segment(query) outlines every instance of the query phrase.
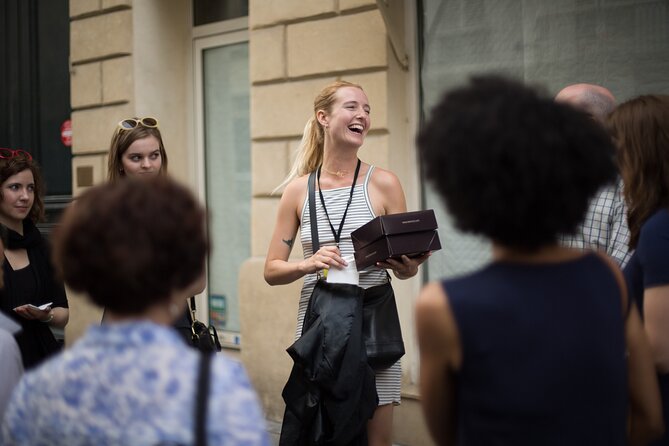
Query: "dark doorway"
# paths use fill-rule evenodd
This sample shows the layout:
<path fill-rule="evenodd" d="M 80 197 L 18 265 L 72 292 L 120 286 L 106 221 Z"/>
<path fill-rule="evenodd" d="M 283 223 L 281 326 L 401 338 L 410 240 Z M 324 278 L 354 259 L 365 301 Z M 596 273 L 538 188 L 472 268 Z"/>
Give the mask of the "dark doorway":
<path fill-rule="evenodd" d="M 30 151 L 41 166 L 46 185 L 47 225 L 71 197 L 71 148 L 65 145 L 61 136 L 61 128 L 64 122 L 70 119 L 69 30 L 69 11 L 68 0 L 0 0 L 0 114 L 0 147 L 21 148 Z"/>

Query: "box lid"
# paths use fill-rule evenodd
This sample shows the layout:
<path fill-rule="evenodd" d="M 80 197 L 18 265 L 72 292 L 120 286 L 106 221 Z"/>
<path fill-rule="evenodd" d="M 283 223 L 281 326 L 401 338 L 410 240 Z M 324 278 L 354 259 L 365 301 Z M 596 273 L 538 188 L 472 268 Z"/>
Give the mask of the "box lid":
<path fill-rule="evenodd" d="M 354 249 L 359 250 L 385 235 L 391 235 L 431 230 L 434 230 L 438 228 L 435 215 L 433 209 L 393 214 L 376 217 L 351 233 Z"/>

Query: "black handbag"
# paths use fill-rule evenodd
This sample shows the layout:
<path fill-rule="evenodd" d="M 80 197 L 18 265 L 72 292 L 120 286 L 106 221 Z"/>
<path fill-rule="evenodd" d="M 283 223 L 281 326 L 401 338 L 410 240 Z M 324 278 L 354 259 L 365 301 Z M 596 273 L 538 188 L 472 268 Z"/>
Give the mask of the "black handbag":
<path fill-rule="evenodd" d="M 405 353 L 404 346 L 394 292 L 390 280 L 390 275 L 386 272 L 388 279 L 387 283 L 364 289 L 358 286 L 349 284 L 328 284 L 319 279 L 310 298 L 309 306 L 311 306 L 311 301 L 318 298 L 319 289 L 327 287 L 330 293 L 346 293 L 350 296 L 362 295 L 363 301 L 363 325 L 362 329 L 369 365 L 376 370 L 388 368 L 400 359 Z M 308 181 L 308 193 L 310 216 L 312 249 L 314 253 L 320 248 L 316 218 L 315 201 L 315 190 L 316 172 L 311 172 Z M 359 293 L 351 293 L 351 287 L 356 287 Z"/>
<path fill-rule="evenodd" d="M 195 298 L 191 296 L 189 308 L 191 315 L 191 322 L 190 345 L 204 353 L 219 352 L 222 348 L 217 333 L 216 328 L 212 325 L 208 326 L 202 322 L 196 319 L 195 314 L 196 311 Z"/>
<path fill-rule="evenodd" d="M 363 337 L 365 341 L 368 362 L 372 368 L 376 370 L 389 368 L 403 356 L 405 351 L 393 287 L 388 276 L 389 281 L 384 284 L 364 289 L 363 314 Z"/>

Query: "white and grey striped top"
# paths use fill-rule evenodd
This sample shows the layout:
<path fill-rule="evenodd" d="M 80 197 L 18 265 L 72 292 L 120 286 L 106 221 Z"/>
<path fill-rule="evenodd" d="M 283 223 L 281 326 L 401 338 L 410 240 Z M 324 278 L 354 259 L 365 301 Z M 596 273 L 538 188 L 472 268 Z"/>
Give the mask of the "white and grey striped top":
<path fill-rule="evenodd" d="M 352 201 L 346 216 L 341 235 L 339 246 L 342 257 L 353 256 L 354 251 L 351 238 L 351 232 L 376 217 L 368 195 L 368 184 L 375 166 L 371 166 L 363 182 L 355 187 Z M 401 369 L 399 362 L 389 369 L 377 372 L 377 392 L 379 396 L 380 404 L 399 403 L 400 394 Z M 334 228 L 338 230 L 350 193 L 350 186 L 322 191 L 327 210 Z M 318 234 L 321 246 L 335 245 L 335 239 L 316 189 L 316 207 Z M 300 337 L 303 322 L 309 300 L 317 279 L 317 274 L 310 274 L 305 276 L 300 298 L 296 334 L 296 339 Z M 300 234 L 305 260 L 313 255 L 311 235 L 310 215 L 307 196 L 303 205 Z M 371 266 L 359 272 L 359 286 L 367 288 L 387 282 L 386 271 L 375 266 Z"/>

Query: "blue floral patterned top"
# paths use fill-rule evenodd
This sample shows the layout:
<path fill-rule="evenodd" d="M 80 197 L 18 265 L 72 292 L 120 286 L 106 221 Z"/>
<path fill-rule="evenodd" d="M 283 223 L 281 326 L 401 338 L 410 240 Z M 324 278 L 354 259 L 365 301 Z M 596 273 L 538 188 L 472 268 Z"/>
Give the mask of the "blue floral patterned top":
<path fill-rule="evenodd" d="M 190 445 L 194 443 L 194 408 L 200 357 L 197 351 L 188 347 L 172 329 L 148 322 L 132 322 L 91 327 L 74 346 L 25 375 L 13 395 L 3 423 L 0 445 L 98 445 Z M 207 417 L 208 445 L 269 445 L 264 419 L 255 393 L 251 387 L 242 365 L 222 355 L 217 355 L 212 365 Z"/>

